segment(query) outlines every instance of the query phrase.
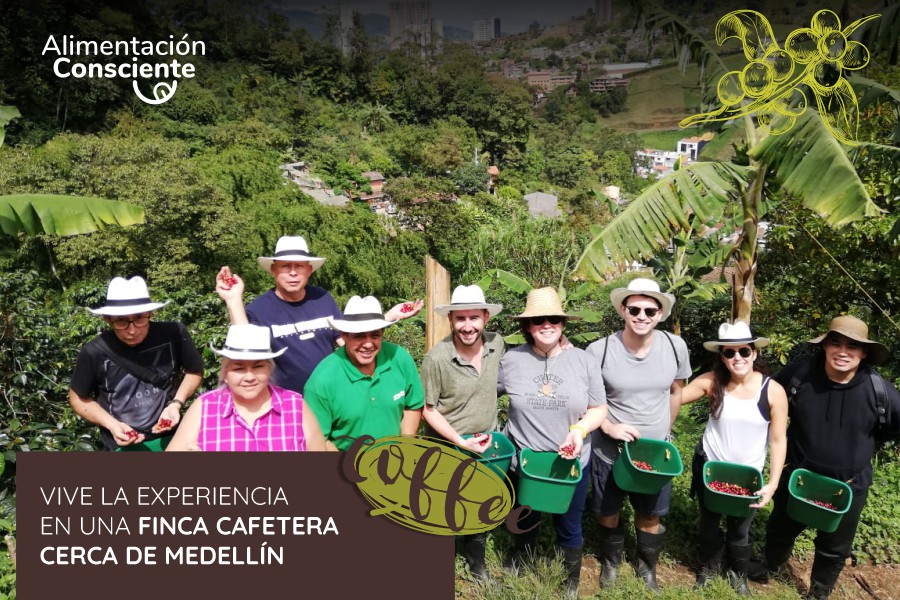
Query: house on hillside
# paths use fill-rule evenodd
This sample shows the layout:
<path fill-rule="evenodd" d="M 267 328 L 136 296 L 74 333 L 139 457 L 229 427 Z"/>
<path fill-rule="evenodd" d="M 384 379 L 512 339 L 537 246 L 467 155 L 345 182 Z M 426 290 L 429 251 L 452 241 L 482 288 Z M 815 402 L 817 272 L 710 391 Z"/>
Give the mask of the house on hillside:
<path fill-rule="evenodd" d="M 707 132 L 700 136 L 695 136 L 681 139 L 677 144 L 676 151 L 687 156 L 692 161 L 697 161 L 700 153 L 702 149 L 707 143 L 713 139 L 714 135 L 712 132 Z"/>
<path fill-rule="evenodd" d="M 309 167 L 305 162 L 300 162 L 284 164 L 280 166 L 283 176 L 293 183 L 300 187 L 302 192 L 318 201 L 320 204 L 332 206 L 341 206 L 345 205 L 350 201 L 348 197 L 341 194 L 335 194 L 333 190 L 328 190 L 323 182 L 319 179 L 311 175 Z"/>
<path fill-rule="evenodd" d="M 361 176 L 367 178 L 371 189 L 371 193 L 363 193 L 360 195 L 360 199 L 368 201 L 369 199 L 380 198 L 384 196 L 383 188 L 386 181 L 385 177 L 380 173 L 376 171 L 368 171 L 361 173 Z"/>
<path fill-rule="evenodd" d="M 534 192 L 523 196 L 528 206 L 529 213 L 535 218 L 542 217 L 557 218 L 563 215 L 558 206 L 558 197 L 554 195 L 542 192 Z"/>

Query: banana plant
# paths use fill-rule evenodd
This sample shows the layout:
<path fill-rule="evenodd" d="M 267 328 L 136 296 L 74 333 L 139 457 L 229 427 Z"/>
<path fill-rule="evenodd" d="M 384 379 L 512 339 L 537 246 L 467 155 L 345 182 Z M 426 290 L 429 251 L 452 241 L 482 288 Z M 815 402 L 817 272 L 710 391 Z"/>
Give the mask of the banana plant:
<path fill-rule="evenodd" d="M 108 225 L 128 226 L 144 222 L 144 211 L 142 207 L 129 203 L 92 197 L 40 194 L 17 194 L 13 195 L 0 195 L 0 232 L 7 235 L 14 235 L 21 232 L 31 235 L 48 234 L 66 236 L 94 232 Z M 21 115 L 15 107 L 7 106 L 0 106 L 0 147 L 5 135 L 5 128 L 8 123 Z"/>
<path fill-rule="evenodd" d="M 774 189 L 801 199 L 806 206 L 818 213 L 832 226 L 838 227 L 881 212 L 871 200 L 848 152 L 835 137 L 833 119 L 810 108 L 801 112 L 781 103 L 785 113 L 754 121 L 750 114 L 743 114 L 751 160 L 749 166 L 704 162 L 693 163 L 665 177 L 646 189 L 590 241 L 576 265 L 574 274 L 593 280 L 603 280 L 632 262 L 649 260 L 668 244 L 673 235 L 689 229 L 692 217 L 705 222 L 721 220 L 731 206 L 739 206 L 742 218 L 738 241 L 729 257 L 734 261 L 733 318 L 750 322 L 758 253 L 757 234 L 764 204 L 776 201 Z M 647 29 L 668 28 L 680 49 L 681 60 L 700 63 L 702 80 L 707 83 L 728 70 L 714 49 L 677 17 L 660 8 L 638 2 Z M 754 29 L 720 21 L 716 34 L 720 42 L 732 36 L 743 40 L 749 58 L 758 48 L 772 43 L 763 36 L 754 40 Z M 781 133 L 771 136 L 766 130 Z"/>

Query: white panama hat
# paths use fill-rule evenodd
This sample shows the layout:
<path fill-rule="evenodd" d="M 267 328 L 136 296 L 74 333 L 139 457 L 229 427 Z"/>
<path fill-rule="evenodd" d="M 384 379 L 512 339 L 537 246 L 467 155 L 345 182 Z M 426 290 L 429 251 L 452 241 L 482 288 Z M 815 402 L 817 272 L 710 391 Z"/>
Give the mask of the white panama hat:
<path fill-rule="evenodd" d="M 261 256 L 257 258 L 259 267 L 267 272 L 271 272 L 271 266 L 275 260 L 288 261 L 307 262 L 311 263 L 314 272 L 324 264 L 325 258 L 314 256 L 310 253 L 305 239 L 301 236 L 283 236 L 277 241 L 274 255 L 269 257 Z"/>
<path fill-rule="evenodd" d="M 451 311 L 462 310 L 487 310 L 492 318 L 503 310 L 503 304 L 491 304 L 486 302 L 485 296 L 483 290 L 477 285 L 473 285 L 467 286 L 458 286 L 454 290 L 449 304 L 443 304 L 437 305 L 433 310 L 437 314 L 447 316 Z"/>
<path fill-rule="evenodd" d="M 230 325 L 223 349 L 215 349 L 210 342 L 210 349 L 217 354 L 235 360 L 262 360 L 275 358 L 286 352 L 286 347 L 274 352 L 271 347 L 271 334 L 269 328 L 250 324 Z"/>
<path fill-rule="evenodd" d="M 735 321 L 735 324 L 727 323 L 721 324 L 718 330 L 718 340 L 704 342 L 703 346 L 707 351 L 718 352 L 722 346 L 745 345 L 743 344 L 752 345 L 757 348 L 762 348 L 769 345 L 769 339 L 764 337 L 758 337 L 754 338 L 751 333 L 749 326 L 743 321 Z"/>
<path fill-rule="evenodd" d="M 150 300 L 148 288 L 144 279 L 138 275 L 127 280 L 121 277 L 115 277 L 109 282 L 107 292 L 105 305 L 96 309 L 87 308 L 92 314 L 104 316 L 125 316 L 154 311 L 168 304 L 170 302 L 154 302 Z"/>
<path fill-rule="evenodd" d="M 344 333 L 360 333 L 384 329 L 395 322 L 386 320 L 379 301 L 373 296 L 362 297 L 355 295 L 348 300 L 342 319 L 328 317 L 328 323 L 332 328 Z"/>
<path fill-rule="evenodd" d="M 637 278 L 630 281 L 626 288 L 616 288 L 610 294 L 610 298 L 613 305 L 617 310 L 628 297 L 634 295 L 640 295 L 653 298 L 660 303 L 662 311 L 662 316 L 660 320 L 664 320 L 668 318 L 675 303 L 675 296 L 671 294 L 661 292 L 659 285 L 656 281 L 646 278 Z"/>

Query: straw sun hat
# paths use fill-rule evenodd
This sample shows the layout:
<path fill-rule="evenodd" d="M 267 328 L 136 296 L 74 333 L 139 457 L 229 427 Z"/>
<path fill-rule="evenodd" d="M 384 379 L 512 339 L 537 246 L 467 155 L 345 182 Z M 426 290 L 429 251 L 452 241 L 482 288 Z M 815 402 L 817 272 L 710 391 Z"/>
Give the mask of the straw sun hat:
<path fill-rule="evenodd" d="M 888 360 L 890 353 L 884 345 L 868 338 L 868 327 L 865 322 L 851 315 L 844 315 L 835 318 L 830 322 L 829 329 L 823 334 L 808 341 L 813 344 L 821 344 L 831 331 L 855 341 L 866 345 L 867 357 L 871 364 L 882 364 Z"/>
<path fill-rule="evenodd" d="M 579 320 L 583 317 L 566 313 L 563 309 L 560 298 L 556 290 L 550 286 L 541 288 L 533 289 L 528 293 L 525 310 L 521 314 L 513 316 L 514 319 L 524 319 L 532 317 L 560 316 L 570 320 Z"/>

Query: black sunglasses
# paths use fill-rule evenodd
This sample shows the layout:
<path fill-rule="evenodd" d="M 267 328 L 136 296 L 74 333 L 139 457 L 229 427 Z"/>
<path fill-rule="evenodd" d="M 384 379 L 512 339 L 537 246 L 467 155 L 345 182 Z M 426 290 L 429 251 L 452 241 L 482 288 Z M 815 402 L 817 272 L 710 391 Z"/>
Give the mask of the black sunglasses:
<path fill-rule="evenodd" d="M 741 357 L 746 358 L 750 357 L 753 351 L 750 347 L 743 347 L 737 350 L 730 348 L 722 349 L 721 354 L 727 359 L 733 359 L 736 353 L 740 354 Z"/>
<path fill-rule="evenodd" d="M 565 321 L 565 318 L 561 316 L 539 316 L 537 317 L 530 317 L 529 321 L 531 325 L 538 326 L 543 325 L 545 321 L 549 321 L 553 325 L 557 325 Z"/>
<path fill-rule="evenodd" d="M 645 313 L 648 318 L 653 318 L 662 309 L 656 308 L 647 308 L 635 306 L 625 306 L 626 310 L 628 311 L 631 316 L 636 316 L 640 315 L 642 311 Z"/>

